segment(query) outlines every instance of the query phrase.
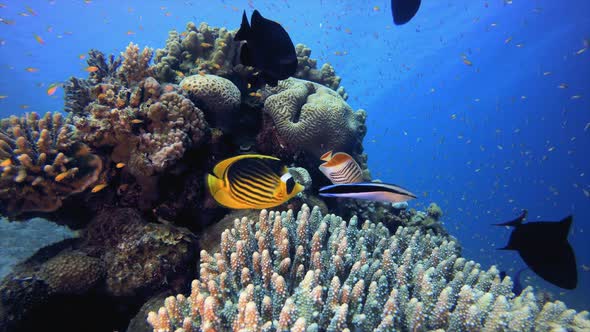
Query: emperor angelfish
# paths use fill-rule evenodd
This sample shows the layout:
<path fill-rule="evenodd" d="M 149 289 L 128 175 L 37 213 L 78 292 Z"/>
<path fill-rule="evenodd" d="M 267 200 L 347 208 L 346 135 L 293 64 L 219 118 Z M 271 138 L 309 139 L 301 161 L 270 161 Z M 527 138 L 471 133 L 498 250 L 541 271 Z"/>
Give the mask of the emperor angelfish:
<path fill-rule="evenodd" d="M 421 4 L 421 0 L 391 0 L 391 7 L 394 23 L 397 25 L 402 25 L 408 22 L 414 17 L 418 10 Z"/>
<path fill-rule="evenodd" d="M 286 31 L 279 23 L 266 19 L 255 9 L 251 17 L 251 26 L 249 23 L 245 11 L 243 13 L 242 22 L 240 28 L 233 39 L 236 41 L 245 41 L 241 47 L 240 52 L 240 60 L 243 65 L 254 67 L 261 71 L 260 75 L 265 82 L 271 86 L 276 86 L 279 80 L 287 79 L 295 74 L 297 67 L 297 58 L 295 48 L 291 39 Z"/>
<path fill-rule="evenodd" d="M 357 182 L 359 183 L 340 184 L 336 184 L 320 188 L 319 193 L 320 196 L 329 197 L 338 197 L 360 199 L 384 202 L 389 202 L 393 203 L 406 201 L 417 198 L 416 196 L 407 190 L 397 185 L 374 182 Z"/>
<path fill-rule="evenodd" d="M 219 204 L 232 209 L 260 209 L 271 208 L 283 204 L 305 188 L 296 182 L 289 172 L 286 166 L 280 159 L 270 156 L 254 154 L 247 154 L 226 159 L 218 163 L 213 170 L 213 174 L 207 174 L 208 187 L 212 196 Z"/>
<path fill-rule="evenodd" d="M 532 271 L 546 281 L 564 289 L 572 289 L 576 288 L 578 279 L 575 254 L 567 238 L 573 219 L 571 215 L 566 217 L 558 222 L 531 222 L 523 223 L 528 211 L 524 210 L 519 217 L 511 221 L 493 225 L 500 226 L 508 226 L 514 228 L 511 234 L 507 246 L 498 250 L 513 250 L 518 252 L 523 260 Z"/>

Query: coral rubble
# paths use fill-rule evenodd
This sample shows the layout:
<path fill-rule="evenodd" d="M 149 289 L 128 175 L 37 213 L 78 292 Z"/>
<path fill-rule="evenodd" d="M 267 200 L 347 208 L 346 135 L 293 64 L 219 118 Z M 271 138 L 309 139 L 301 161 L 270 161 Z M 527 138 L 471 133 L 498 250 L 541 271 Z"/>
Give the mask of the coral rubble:
<path fill-rule="evenodd" d="M 0 213 L 10 217 L 14 217 L 27 212 L 36 211 L 49 212 L 54 211 L 60 207 L 64 198 L 72 194 L 81 192 L 96 181 L 102 168 L 101 159 L 96 155 L 91 153 L 89 148 L 84 144 L 79 142 L 73 126 L 67 122 L 60 113 L 48 113 L 42 117 L 33 112 L 20 118 L 14 116 L 0 121 L 0 159 L 3 163 L 0 167 Z"/>
<path fill-rule="evenodd" d="M 392 237 L 384 226 L 367 221 L 359 226 L 356 217 L 348 223 L 333 215 L 322 216 L 318 209 L 305 207 L 295 216 L 293 212 L 262 212 L 257 222 L 244 218 L 236 219 L 233 227 L 222 234 L 220 251 L 216 253 L 201 252 L 200 277 L 192 282 L 192 290 L 189 296 L 180 295 L 168 297 L 158 312 L 150 312 L 147 319 L 155 331 L 212 331 L 216 330 L 253 331 L 342 331 L 346 329 L 362 331 L 416 331 L 442 329 L 452 331 L 540 331 L 560 327 L 567 330 L 580 331 L 590 328 L 587 312 L 577 313 L 560 302 L 539 303 L 530 287 L 516 297 L 511 292 L 512 282 L 509 277 L 500 280 L 499 272 L 494 266 L 486 271 L 478 264 L 461 257 L 455 242 L 444 237 L 400 227 Z"/>

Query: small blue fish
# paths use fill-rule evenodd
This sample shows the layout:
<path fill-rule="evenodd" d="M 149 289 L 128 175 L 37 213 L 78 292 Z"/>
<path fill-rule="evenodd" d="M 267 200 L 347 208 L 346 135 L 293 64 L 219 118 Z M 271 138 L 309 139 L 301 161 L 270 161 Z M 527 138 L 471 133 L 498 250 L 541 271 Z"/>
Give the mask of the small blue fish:
<path fill-rule="evenodd" d="M 391 184 L 372 182 L 357 182 L 359 183 L 338 184 L 322 187 L 319 191 L 319 196 L 330 197 L 339 197 L 359 199 L 394 203 L 406 201 L 417 198 L 413 193 L 399 186 Z"/>

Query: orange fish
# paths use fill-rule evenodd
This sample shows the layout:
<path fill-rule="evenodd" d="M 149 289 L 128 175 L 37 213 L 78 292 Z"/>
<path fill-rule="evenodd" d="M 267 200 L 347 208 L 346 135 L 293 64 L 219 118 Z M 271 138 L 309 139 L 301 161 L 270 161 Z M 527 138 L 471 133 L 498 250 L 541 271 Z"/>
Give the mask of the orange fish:
<path fill-rule="evenodd" d="M 100 69 L 96 66 L 89 66 L 85 68 L 85 72 L 86 71 L 90 73 L 92 73 L 97 71 Z"/>
<path fill-rule="evenodd" d="M 37 72 L 40 70 L 37 68 L 32 67 L 29 67 L 25 68 L 26 71 L 32 73 Z"/>
<path fill-rule="evenodd" d="M 469 66 L 472 66 L 472 62 L 466 58 L 464 58 L 463 61 L 463 63 Z"/>
<path fill-rule="evenodd" d="M 130 30 L 129 31 L 128 30 L 126 34 L 129 35 L 135 35 L 135 32 Z"/>
<path fill-rule="evenodd" d="M 34 33 L 34 37 L 37 42 L 43 45 L 45 44 L 45 42 L 39 35 L 35 34 Z"/>
<path fill-rule="evenodd" d="M 319 166 L 320 171 L 330 179 L 333 184 L 342 184 L 362 182 L 362 170 L 355 160 L 349 155 L 343 152 L 339 152 L 333 155 L 331 150 L 322 155 L 320 159 L 326 162 Z"/>
<path fill-rule="evenodd" d="M 66 171 L 64 172 L 63 172 L 59 174 L 55 177 L 55 181 L 57 182 L 61 182 L 63 180 L 67 177 L 68 177 L 70 173 L 68 172 L 70 171 Z"/>
<path fill-rule="evenodd" d="M 48 89 L 47 90 L 47 95 L 49 95 L 50 96 L 54 94 L 59 86 L 59 84 L 55 83 L 51 83 L 53 84 L 50 84 Z"/>
<path fill-rule="evenodd" d="M 209 43 L 204 42 L 200 44 L 201 47 L 206 48 L 211 48 L 213 45 Z"/>
<path fill-rule="evenodd" d="M 31 106 L 26 104 L 25 104 L 21 104 L 19 107 L 22 109 L 27 109 Z"/>
<path fill-rule="evenodd" d="M 139 124 L 143 123 L 143 120 L 138 119 L 135 119 L 131 120 L 131 123 L 135 124 Z"/>
<path fill-rule="evenodd" d="M 36 16 L 38 15 L 31 7 L 27 6 L 25 7 L 26 9 L 31 15 Z"/>
<path fill-rule="evenodd" d="M 12 165 L 12 161 L 9 157 L 8 159 L 6 159 L 0 163 L 0 167 L 5 167 L 10 166 Z"/>
<path fill-rule="evenodd" d="M 103 183 L 103 184 L 96 185 L 96 186 L 92 188 L 91 192 L 94 193 L 96 193 L 104 189 L 104 188 L 108 185 Z"/>
<path fill-rule="evenodd" d="M 121 162 L 116 164 L 116 168 L 120 169 L 126 166 L 126 164 Z"/>

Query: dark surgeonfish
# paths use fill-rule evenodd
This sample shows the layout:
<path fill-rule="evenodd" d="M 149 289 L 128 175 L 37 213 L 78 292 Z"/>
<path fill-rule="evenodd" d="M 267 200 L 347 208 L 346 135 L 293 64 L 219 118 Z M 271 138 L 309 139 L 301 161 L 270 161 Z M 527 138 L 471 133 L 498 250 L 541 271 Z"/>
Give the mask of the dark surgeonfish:
<path fill-rule="evenodd" d="M 513 250 L 518 251 L 521 257 L 530 269 L 543 279 L 559 287 L 566 289 L 572 289 L 576 288 L 578 279 L 574 252 L 567 238 L 573 219 L 571 215 L 566 217 L 558 222 L 535 222 L 523 223 L 528 211 L 524 210 L 522 214 L 517 218 L 511 221 L 494 225 L 501 226 L 507 226 L 514 227 L 507 245 L 499 250 Z"/>
<path fill-rule="evenodd" d="M 245 10 L 243 14 L 241 26 L 233 39 L 237 41 L 247 41 L 241 46 L 240 55 L 240 60 L 243 65 L 254 67 L 260 71 L 260 75 L 266 84 L 276 87 L 278 80 L 286 79 L 295 74 L 297 66 L 297 61 L 296 52 L 292 41 L 285 29 L 278 23 L 265 18 L 255 9 L 251 17 L 251 26 L 248 22 Z"/>
<path fill-rule="evenodd" d="M 421 4 L 421 0 L 392 0 L 391 5 L 394 22 L 397 25 L 402 25 L 410 21 L 414 17 L 418 10 Z"/>
<path fill-rule="evenodd" d="M 336 184 L 320 188 L 319 193 L 320 196 L 329 197 L 338 197 L 360 199 L 385 202 L 390 202 L 394 203 L 407 201 L 416 198 L 416 196 L 407 190 L 399 186 L 390 184 L 374 182 L 356 182 L 358 183 Z"/>

